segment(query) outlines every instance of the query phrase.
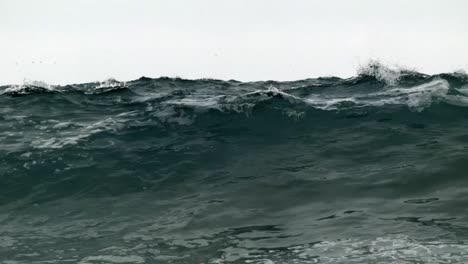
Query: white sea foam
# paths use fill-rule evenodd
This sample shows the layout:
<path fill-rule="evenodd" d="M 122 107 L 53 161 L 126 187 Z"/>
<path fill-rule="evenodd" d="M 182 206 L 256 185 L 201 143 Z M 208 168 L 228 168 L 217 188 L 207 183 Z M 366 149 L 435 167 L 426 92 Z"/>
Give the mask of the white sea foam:
<path fill-rule="evenodd" d="M 100 255 L 98 256 L 90 256 L 85 258 L 78 262 L 78 264 L 82 264 L 111 263 L 135 263 L 133 264 L 145 263 L 145 259 L 143 257 L 135 255 L 123 256 L 104 255 Z"/>
<path fill-rule="evenodd" d="M 62 122 L 60 123 L 59 123 L 53 126 L 54 129 L 59 129 L 66 128 L 72 125 L 72 123 L 70 122 Z"/>
<path fill-rule="evenodd" d="M 29 80 L 25 79 L 22 84 L 18 85 L 12 85 L 3 90 L 0 95 L 3 94 L 15 93 L 18 94 L 26 94 L 27 92 L 26 90 L 31 87 L 37 87 L 46 90 L 50 91 L 54 91 L 55 90 L 55 86 L 54 86 L 42 81 Z"/>
<path fill-rule="evenodd" d="M 166 102 L 165 103 L 165 104 L 172 105 L 179 105 L 190 106 L 200 108 L 213 108 L 218 106 L 219 104 L 219 99 L 223 96 L 211 96 L 213 97 L 197 98 L 186 98 L 175 100 L 170 100 Z"/>
<path fill-rule="evenodd" d="M 380 91 L 369 93 L 363 93 L 359 94 L 358 91 L 353 95 L 349 97 L 339 97 L 325 93 L 321 94 L 314 94 L 307 97 L 301 97 L 288 93 L 273 86 L 270 86 L 263 90 L 258 90 L 227 99 L 221 96 L 197 98 L 187 98 L 168 101 L 164 104 L 171 105 L 186 106 L 201 109 L 233 110 L 233 105 L 237 105 L 241 102 L 247 102 L 250 98 L 254 98 L 254 104 L 274 98 L 270 95 L 279 95 L 284 99 L 292 103 L 304 103 L 321 110 L 336 110 L 350 108 L 356 108 L 372 106 L 397 105 L 401 105 L 406 106 L 414 111 L 421 111 L 435 103 L 442 102 L 455 105 L 464 106 L 468 104 L 468 98 L 462 95 L 468 95 L 468 87 L 463 87 L 458 89 L 461 95 L 449 95 L 450 85 L 446 80 L 439 78 L 417 86 L 411 87 L 398 86 L 398 85 L 387 87 Z M 160 117 L 166 117 L 169 110 L 160 113 Z M 229 100 L 236 103 L 230 104 L 225 104 Z"/>
<path fill-rule="evenodd" d="M 98 83 L 100 84 L 98 84 L 95 88 L 96 89 L 111 88 L 115 87 L 119 87 L 126 86 L 126 82 L 122 82 L 115 80 L 117 79 L 110 78 Z"/>
<path fill-rule="evenodd" d="M 311 246 L 301 246 L 290 248 L 298 258 L 303 260 L 310 259 L 314 259 L 316 263 L 368 263 L 372 262 L 379 263 L 391 263 L 395 264 L 406 263 L 466 263 L 468 260 L 468 245 L 449 243 L 442 241 L 423 242 L 412 239 L 409 236 L 393 236 L 381 237 L 371 240 L 350 239 L 338 241 L 324 241 Z"/>
<path fill-rule="evenodd" d="M 391 86 L 397 85 L 400 79 L 405 73 L 411 72 L 413 71 L 400 66 L 393 66 L 393 67 L 385 65 L 376 60 L 370 60 L 368 63 L 359 67 L 358 72 L 359 75 L 366 75 L 375 77 L 377 80 L 382 81 Z"/>
<path fill-rule="evenodd" d="M 31 145 L 35 148 L 40 149 L 58 149 L 68 145 L 76 145 L 81 141 L 86 139 L 95 134 L 99 133 L 103 131 L 115 131 L 120 129 L 124 127 L 124 120 L 113 118 L 107 118 L 107 119 L 89 124 L 84 124 L 78 123 L 73 125 L 79 127 L 71 130 L 66 130 L 60 133 L 58 133 L 56 137 L 41 137 L 37 139 L 32 141 Z M 53 127 L 56 129 L 61 129 L 65 127 L 61 122 L 58 127 Z M 68 123 L 67 126 L 70 126 Z"/>
<path fill-rule="evenodd" d="M 194 121 L 193 117 L 187 114 L 183 111 L 182 110 L 178 111 L 173 107 L 166 107 L 163 109 L 155 111 L 151 110 L 152 111 L 152 116 L 157 117 L 161 122 L 166 123 L 175 123 L 181 125 L 189 125 L 193 123 Z"/>
<path fill-rule="evenodd" d="M 449 90 L 449 85 L 447 81 L 441 79 L 437 79 L 428 83 L 413 87 L 409 88 L 393 88 L 386 91 L 381 92 L 369 95 L 372 97 L 377 97 L 384 96 L 385 99 L 375 102 L 369 101 L 368 105 L 376 105 L 378 106 L 388 104 L 406 104 L 409 108 L 417 111 L 421 111 L 435 102 L 440 101 L 445 99 Z"/>
<path fill-rule="evenodd" d="M 357 94 L 351 97 L 337 98 L 331 98 L 324 96 L 312 96 L 308 98 L 304 98 L 303 101 L 318 109 L 327 110 L 335 110 L 340 109 L 343 103 L 350 103 L 354 107 L 376 106 L 391 105 L 405 105 L 415 111 L 421 111 L 428 107 L 433 103 L 441 101 L 452 103 L 464 102 L 468 98 L 460 97 L 455 98 L 448 95 L 449 85 L 447 81 L 440 79 L 439 79 L 417 86 L 408 88 L 404 87 L 392 87 L 382 91 L 365 94 Z"/>
<path fill-rule="evenodd" d="M 466 263 L 468 260 L 468 245 L 461 243 L 453 243 L 445 241 L 438 241 L 422 242 L 403 235 L 378 237 L 374 239 L 347 239 L 335 241 L 324 241 L 314 244 L 308 244 L 296 246 L 278 250 L 274 249 L 266 251 L 253 248 L 251 249 L 233 246 L 223 250 L 223 255 L 219 258 L 212 259 L 209 263 L 217 264 L 238 262 L 241 261 L 245 263 L 295 263 L 299 264 L 306 263 L 340 264 L 361 263 L 403 264 L 418 263 Z"/>

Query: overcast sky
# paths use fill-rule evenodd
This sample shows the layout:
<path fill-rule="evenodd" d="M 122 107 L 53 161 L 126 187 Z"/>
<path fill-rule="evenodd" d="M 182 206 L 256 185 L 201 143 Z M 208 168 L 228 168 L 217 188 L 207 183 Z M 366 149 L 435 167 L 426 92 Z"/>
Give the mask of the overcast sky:
<path fill-rule="evenodd" d="M 53 84 L 59 84 L 102 80 L 112 77 L 121 80 L 129 80 L 144 76 L 154 77 L 165 76 L 191 78 L 212 78 L 250 80 L 288 80 L 331 75 L 347 77 L 355 74 L 357 67 L 371 58 L 378 59 L 387 64 L 397 64 L 414 68 L 427 73 L 446 72 L 468 68 L 468 1 L 464 0 L 260 0 L 62 0 L 0 0 L 0 84 L 22 83 L 24 79 L 44 81 Z"/>

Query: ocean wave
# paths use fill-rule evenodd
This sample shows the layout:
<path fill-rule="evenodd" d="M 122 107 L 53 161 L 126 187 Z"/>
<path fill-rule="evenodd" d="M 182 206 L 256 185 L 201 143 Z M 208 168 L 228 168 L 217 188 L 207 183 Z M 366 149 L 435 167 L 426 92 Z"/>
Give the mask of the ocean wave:
<path fill-rule="evenodd" d="M 414 111 L 421 111 L 435 103 L 441 102 L 457 106 L 465 106 L 468 99 L 466 92 L 466 87 L 456 89 L 452 89 L 448 81 L 440 78 L 435 78 L 423 84 L 409 87 L 397 86 L 387 87 L 374 92 L 360 92 L 357 90 L 352 93 L 338 94 L 316 93 L 312 90 L 309 95 L 296 95 L 289 90 L 281 90 L 273 86 L 270 86 L 261 90 L 257 90 L 236 96 L 216 95 L 218 96 L 194 96 L 190 98 L 183 98 L 167 100 L 162 104 L 195 109 L 198 111 L 212 109 L 223 111 L 231 111 L 235 112 L 244 111 L 251 111 L 255 105 L 261 104 L 268 100 L 277 99 L 282 100 L 290 104 L 306 105 L 319 110 L 333 111 L 369 107 L 400 106 L 405 106 Z"/>
<path fill-rule="evenodd" d="M 62 87 L 49 86 L 45 84 L 12 88 L 7 88 L 9 94 L 26 95 L 13 102 L 11 97 L 3 95 L 0 99 L 7 107 L 10 103 L 29 105 L 29 108 L 12 110 L 14 106 L 4 108 L 11 113 L 2 118 L 14 129 L 24 130 L 27 125 L 33 126 L 25 130 L 33 137 L 29 145 L 38 149 L 56 149 L 76 145 L 102 133 L 117 133 L 143 126 L 161 129 L 173 129 L 173 126 L 205 126 L 214 122 L 219 122 L 223 125 L 229 125 L 230 119 L 240 123 L 260 121 L 265 118 L 280 118 L 279 125 L 283 117 L 289 118 L 291 122 L 315 122 L 314 118 L 321 115 L 357 117 L 372 115 L 376 118 L 383 113 L 394 113 L 394 119 L 404 116 L 409 112 L 420 113 L 433 108 L 437 110 L 441 116 L 450 116 L 453 112 L 452 107 L 468 107 L 468 84 L 466 75 L 462 73 L 455 73 L 450 75 L 437 75 L 398 84 L 386 85 L 376 80 L 355 82 L 334 78 L 307 80 L 288 83 L 267 82 L 263 83 L 252 83 L 228 82 L 213 80 L 152 79 L 146 78 L 126 83 L 110 80 L 105 82 Z M 18 144 L 27 145 L 21 138 L 5 140 L 11 148 Z M 5 130 L 1 135 L 6 139 L 13 137 Z M 50 93 L 44 96 L 33 96 L 39 91 Z M 21 117 L 15 123 L 15 116 Z M 41 119 L 39 124 L 34 119 Z M 69 113 L 70 119 L 65 118 Z"/>
<path fill-rule="evenodd" d="M 204 79 L 188 80 L 177 78 L 141 78 L 127 83 L 115 80 L 59 86 L 36 82 L 0 87 L 0 254 L 4 263 L 228 263 L 467 263 L 468 224 L 465 209 L 467 202 L 466 171 L 468 143 L 466 115 L 468 104 L 468 78 L 464 72 L 430 75 L 374 63 L 365 67 L 353 78 L 328 77 L 286 82 L 271 81 L 245 82 Z"/>

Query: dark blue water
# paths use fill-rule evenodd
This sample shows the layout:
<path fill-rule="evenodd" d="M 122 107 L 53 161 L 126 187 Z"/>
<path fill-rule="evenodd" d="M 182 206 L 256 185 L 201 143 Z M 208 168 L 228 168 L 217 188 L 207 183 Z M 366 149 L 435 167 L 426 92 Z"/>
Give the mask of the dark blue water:
<path fill-rule="evenodd" d="M 431 76 L 409 71 L 393 71 L 380 66 L 370 66 L 352 79 L 331 77 L 288 82 L 247 82 L 212 80 L 190 80 L 167 78 L 143 78 L 125 83 L 109 80 L 105 82 L 58 86 L 36 83 L 0 87 L 0 263 L 266 263 L 468 263 L 468 78 L 464 73 L 443 74 Z"/>

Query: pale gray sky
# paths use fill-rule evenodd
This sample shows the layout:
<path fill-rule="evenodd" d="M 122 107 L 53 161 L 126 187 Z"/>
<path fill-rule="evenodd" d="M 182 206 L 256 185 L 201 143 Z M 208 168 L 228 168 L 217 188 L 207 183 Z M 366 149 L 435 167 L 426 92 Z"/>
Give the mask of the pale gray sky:
<path fill-rule="evenodd" d="M 151 77 L 168 76 L 178 76 L 186 78 L 212 78 L 250 80 L 289 80 L 330 75 L 346 77 L 354 75 L 358 66 L 371 58 L 378 59 L 385 63 L 409 66 L 428 73 L 446 72 L 468 68 L 468 1 L 464 0 L 260 0 L 32 0 L 0 0 L 0 84 L 21 83 L 24 79 L 45 81 L 54 84 L 59 84 L 102 80 L 111 77 L 121 80 L 131 80 L 143 75 Z"/>

